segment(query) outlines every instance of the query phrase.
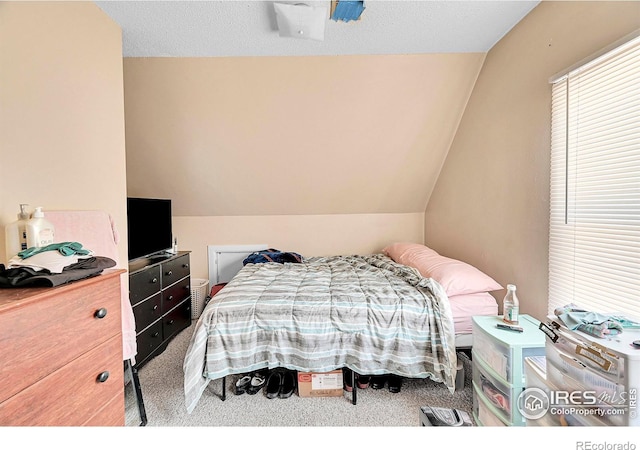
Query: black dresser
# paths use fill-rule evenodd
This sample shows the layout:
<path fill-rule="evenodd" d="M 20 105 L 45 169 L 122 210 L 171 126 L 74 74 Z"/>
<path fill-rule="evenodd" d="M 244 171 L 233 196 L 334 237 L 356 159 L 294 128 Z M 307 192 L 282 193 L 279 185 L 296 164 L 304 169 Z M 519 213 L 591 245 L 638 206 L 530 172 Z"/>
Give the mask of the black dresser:
<path fill-rule="evenodd" d="M 172 338 L 191 324 L 191 304 L 189 252 L 179 252 L 174 255 L 170 254 L 139 259 L 129 263 L 129 298 L 132 305 L 136 324 L 137 353 L 135 367 L 140 368 L 151 359 L 164 351 Z"/>

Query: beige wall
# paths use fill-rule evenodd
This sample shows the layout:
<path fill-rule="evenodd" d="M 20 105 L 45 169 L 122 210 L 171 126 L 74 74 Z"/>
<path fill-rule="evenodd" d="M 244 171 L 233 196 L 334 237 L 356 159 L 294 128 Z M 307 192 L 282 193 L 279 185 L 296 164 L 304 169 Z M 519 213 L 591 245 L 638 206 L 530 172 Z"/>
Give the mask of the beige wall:
<path fill-rule="evenodd" d="M 481 54 L 442 54 L 434 55 L 401 55 L 290 57 L 185 58 L 124 58 L 128 194 L 172 198 L 176 216 L 207 216 L 353 214 L 423 212 L 485 55 Z"/>
<path fill-rule="evenodd" d="M 471 262 L 491 275 L 502 284 L 513 283 L 517 285 L 522 311 L 541 319 L 547 314 L 548 266 L 550 115 L 550 77 L 640 27 L 640 2 L 543 2 L 489 52 L 425 213 L 425 242 L 442 253 Z M 500 300 L 504 291 L 496 294 Z"/>
<path fill-rule="evenodd" d="M 41 206 L 46 210 L 65 209 L 102 209 L 112 214 L 122 237 L 119 248 L 121 264 L 127 260 L 126 239 L 126 173 L 121 38 L 121 29 L 92 2 L 1 2 L 0 7 L 0 145 L 0 225 L 15 221 L 20 203 L 28 203 L 30 207 Z M 0 261 L 5 259 L 3 228 L 0 240 Z"/>
<path fill-rule="evenodd" d="M 202 58 L 125 58 L 124 68 L 128 195 L 134 196 L 172 198 L 175 231 L 181 249 L 192 250 L 194 276 L 206 277 L 206 245 L 267 244 L 280 249 L 301 252 L 304 256 L 375 252 L 394 240 L 423 241 L 424 209 L 484 58 L 484 54 L 442 54 L 434 55 L 397 55 L 314 57 Z"/>
<path fill-rule="evenodd" d="M 367 254 L 379 252 L 390 242 L 400 241 L 423 242 L 424 213 L 409 213 L 403 214 L 300 215 L 290 216 L 246 216 L 174 217 L 173 223 L 180 250 L 191 250 L 192 277 L 207 278 L 207 245 L 235 245 L 264 244 L 281 250 L 298 252 L 304 256 L 318 256 L 344 254 Z"/>

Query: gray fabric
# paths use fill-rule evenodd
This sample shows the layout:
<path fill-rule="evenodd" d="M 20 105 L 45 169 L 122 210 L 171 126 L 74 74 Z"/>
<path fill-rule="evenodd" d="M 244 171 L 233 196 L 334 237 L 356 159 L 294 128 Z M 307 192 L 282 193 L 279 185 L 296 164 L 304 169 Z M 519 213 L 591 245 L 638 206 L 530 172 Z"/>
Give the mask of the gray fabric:
<path fill-rule="evenodd" d="M 447 296 L 442 287 L 432 279 L 423 278 L 416 270 L 396 263 L 384 255 L 309 258 L 306 262 L 293 264 L 262 263 L 246 265 L 209 303 L 200 317 L 185 357 L 184 372 L 185 402 L 189 413 L 193 410 L 209 381 L 231 374 L 244 373 L 263 368 L 285 367 L 293 370 L 323 372 L 346 367 L 363 374 L 379 374 L 390 373 L 413 378 L 426 378 L 445 383 L 452 392 L 455 388 L 456 359 L 453 322 Z"/>

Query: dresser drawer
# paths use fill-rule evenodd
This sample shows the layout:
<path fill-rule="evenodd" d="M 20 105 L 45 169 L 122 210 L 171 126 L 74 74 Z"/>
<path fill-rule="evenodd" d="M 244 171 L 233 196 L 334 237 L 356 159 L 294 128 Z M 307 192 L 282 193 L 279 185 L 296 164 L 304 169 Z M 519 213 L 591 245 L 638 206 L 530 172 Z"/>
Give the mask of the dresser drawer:
<path fill-rule="evenodd" d="M 164 314 L 171 310 L 190 296 L 190 277 L 186 277 L 165 290 L 162 291 L 162 313 Z"/>
<path fill-rule="evenodd" d="M 186 301 L 164 316 L 163 321 L 163 338 L 166 340 L 172 337 L 180 331 L 188 327 L 191 323 L 191 305 L 190 301 Z"/>
<path fill-rule="evenodd" d="M 166 262 L 162 264 L 162 285 L 163 289 L 167 287 L 190 274 L 189 259 L 189 255 L 186 254 L 182 256 Z"/>
<path fill-rule="evenodd" d="M 124 395 L 118 394 L 113 398 L 99 411 L 86 422 L 82 425 L 94 427 L 98 426 L 102 427 L 107 426 L 125 426 L 125 420 L 123 416 L 123 411 L 125 411 L 125 404 Z"/>
<path fill-rule="evenodd" d="M 139 303 L 133 307 L 136 328 L 140 333 L 152 323 L 160 319 L 162 311 L 161 304 L 161 300 L 162 296 L 161 293 L 157 293 L 157 294 Z"/>
<path fill-rule="evenodd" d="M 132 274 L 129 277 L 129 297 L 130 301 L 133 306 L 145 299 L 153 295 L 161 290 L 161 285 L 160 266 L 154 266 L 143 271 Z"/>
<path fill-rule="evenodd" d="M 137 335 L 137 348 L 138 352 L 136 356 L 136 365 L 139 366 L 157 347 L 161 345 L 163 341 L 162 328 L 162 320 L 159 320 Z"/>
<path fill-rule="evenodd" d="M 97 345 L 121 333 L 120 284 L 120 273 L 111 276 L 104 275 L 80 282 L 43 290 L 41 294 L 31 296 L 29 300 L 12 307 L 0 314 L 0 352 L 2 364 L 0 364 L 0 402 L 10 397 L 60 368 Z M 97 311 L 107 313 L 102 319 L 97 317 Z M 120 340 L 117 355 L 122 356 L 122 345 Z"/>
<path fill-rule="evenodd" d="M 122 357 L 122 342 L 119 335 L 100 345 L 59 369 L 0 404 L 0 424 L 6 426 L 74 426 L 84 424 L 116 396 L 120 399 L 117 406 L 121 407 L 120 416 L 124 415 L 124 400 L 123 396 L 124 376 Z M 105 381 L 100 382 L 97 377 L 107 371 L 109 375 Z"/>

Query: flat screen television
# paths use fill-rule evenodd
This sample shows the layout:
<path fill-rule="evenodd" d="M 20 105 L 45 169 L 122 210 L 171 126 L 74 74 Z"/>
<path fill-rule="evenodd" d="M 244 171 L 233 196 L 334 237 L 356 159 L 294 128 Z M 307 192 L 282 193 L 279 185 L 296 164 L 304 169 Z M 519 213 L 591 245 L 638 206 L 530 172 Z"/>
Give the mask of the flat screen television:
<path fill-rule="evenodd" d="M 130 261 L 144 257 L 155 255 L 172 249 L 172 221 L 171 200 L 166 199 L 128 197 L 127 203 L 128 245 L 128 257 Z"/>

